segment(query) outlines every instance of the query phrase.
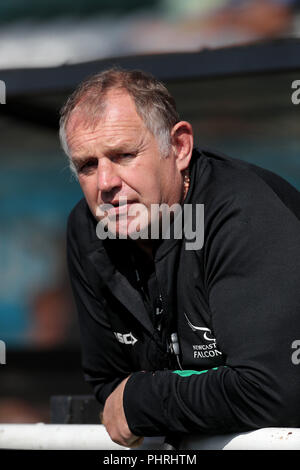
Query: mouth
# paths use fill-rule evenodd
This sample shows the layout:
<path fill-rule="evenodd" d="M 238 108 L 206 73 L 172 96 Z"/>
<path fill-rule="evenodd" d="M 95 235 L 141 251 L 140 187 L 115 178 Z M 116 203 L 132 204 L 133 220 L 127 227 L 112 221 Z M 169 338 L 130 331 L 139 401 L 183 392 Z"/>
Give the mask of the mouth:
<path fill-rule="evenodd" d="M 129 207 L 133 205 L 135 203 L 128 201 L 127 202 L 123 202 L 112 204 L 113 207 L 112 208 L 108 210 L 108 214 L 112 212 L 113 213 L 119 216 L 127 214 Z"/>
<path fill-rule="evenodd" d="M 117 200 L 119 201 L 112 202 L 109 204 L 115 207 L 120 207 L 129 205 L 133 203 L 132 201 L 122 200 Z"/>
<path fill-rule="evenodd" d="M 108 203 L 102 204 L 98 207 L 98 215 L 105 216 L 105 214 L 109 217 L 122 216 L 127 215 L 127 213 L 129 209 L 132 205 L 136 203 L 136 201 L 131 200 L 127 200 L 127 198 L 125 197 L 120 197 L 120 199 L 116 200 L 114 200 Z"/>

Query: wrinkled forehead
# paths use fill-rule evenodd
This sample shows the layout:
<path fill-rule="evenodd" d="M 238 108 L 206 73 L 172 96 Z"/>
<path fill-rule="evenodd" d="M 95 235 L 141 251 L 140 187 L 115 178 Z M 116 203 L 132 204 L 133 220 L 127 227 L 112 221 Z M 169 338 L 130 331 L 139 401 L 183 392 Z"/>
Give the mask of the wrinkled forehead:
<path fill-rule="evenodd" d="M 70 137 L 72 134 L 80 129 L 87 131 L 93 131 L 100 125 L 117 127 L 118 125 L 122 126 L 126 122 L 136 126 L 145 126 L 144 121 L 138 113 L 133 98 L 124 89 L 114 89 L 107 92 L 100 100 L 93 99 L 93 96 L 89 96 L 82 99 L 76 106 L 71 113 L 65 127 L 65 131 L 66 137 Z"/>
<path fill-rule="evenodd" d="M 82 152 L 84 148 L 99 143 L 103 146 L 110 147 L 119 146 L 124 143 L 136 142 L 148 135 L 149 131 L 141 118 L 136 111 L 135 105 L 131 97 L 123 94 L 115 94 L 107 99 L 105 106 L 100 113 L 94 116 L 86 115 L 86 108 L 81 109 L 81 107 L 75 108 L 68 122 L 66 132 L 66 136 L 69 152 L 74 155 Z"/>

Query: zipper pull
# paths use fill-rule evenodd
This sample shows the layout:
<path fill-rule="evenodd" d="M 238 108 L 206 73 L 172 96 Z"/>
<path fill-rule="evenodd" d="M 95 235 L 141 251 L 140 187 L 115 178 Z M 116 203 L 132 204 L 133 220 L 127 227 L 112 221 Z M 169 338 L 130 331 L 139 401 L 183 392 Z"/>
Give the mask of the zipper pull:
<path fill-rule="evenodd" d="M 178 337 L 177 333 L 172 333 L 171 336 L 171 341 L 169 346 L 171 353 L 173 353 L 176 357 L 177 363 L 180 369 L 182 370 L 182 368 L 179 357 L 180 353 L 180 348 L 179 344 Z"/>

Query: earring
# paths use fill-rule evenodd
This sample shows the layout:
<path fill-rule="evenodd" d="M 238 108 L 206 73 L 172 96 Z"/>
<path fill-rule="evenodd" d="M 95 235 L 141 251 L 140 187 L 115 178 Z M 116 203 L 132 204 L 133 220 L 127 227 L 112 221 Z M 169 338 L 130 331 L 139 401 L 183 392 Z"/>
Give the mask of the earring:
<path fill-rule="evenodd" d="M 188 169 L 184 170 L 183 185 L 184 197 L 184 199 L 188 191 L 190 183 L 189 169 L 187 168 Z"/>

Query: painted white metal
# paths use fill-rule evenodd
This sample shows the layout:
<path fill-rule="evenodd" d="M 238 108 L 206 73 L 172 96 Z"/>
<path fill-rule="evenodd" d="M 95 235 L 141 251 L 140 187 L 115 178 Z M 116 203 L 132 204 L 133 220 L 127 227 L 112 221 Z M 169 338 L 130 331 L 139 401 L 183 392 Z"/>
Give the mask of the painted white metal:
<path fill-rule="evenodd" d="M 233 434 L 210 436 L 203 436 L 197 435 L 189 436 L 182 441 L 180 449 L 191 450 L 267 450 L 300 450 L 300 428 L 271 428 L 264 428 L 249 432 L 237 434 Z"/>
<path fill-rule="evenodd" d="M 96 425 L 48 424 L 38 423 L 36 424 L 0 424 L 0 448 L 5 449 L 48 450 L 111 450 L 127 449 L 114 443 L 110 438 L 104 426 L 100 424 Z"/>
<path fill-rule="evenodd" d="M 103 425 L 80 425 L 46 424 L 42 423 L 32 424 L 0 424 L 0 449 L 56 450 L 128 450 L 128 448 L 113 443 Z M 264 428 L 258 430 L 237 434 L 218 435 L 214 436 L 192 435 L 185 438 L 180 445 L 180 450 L 295 450 L 300 450 L 300 428 Z M 143 444 L 135 450 L 149 450 L 160 449 L 163 442 L 163 437 L 145 438 Z"/>

